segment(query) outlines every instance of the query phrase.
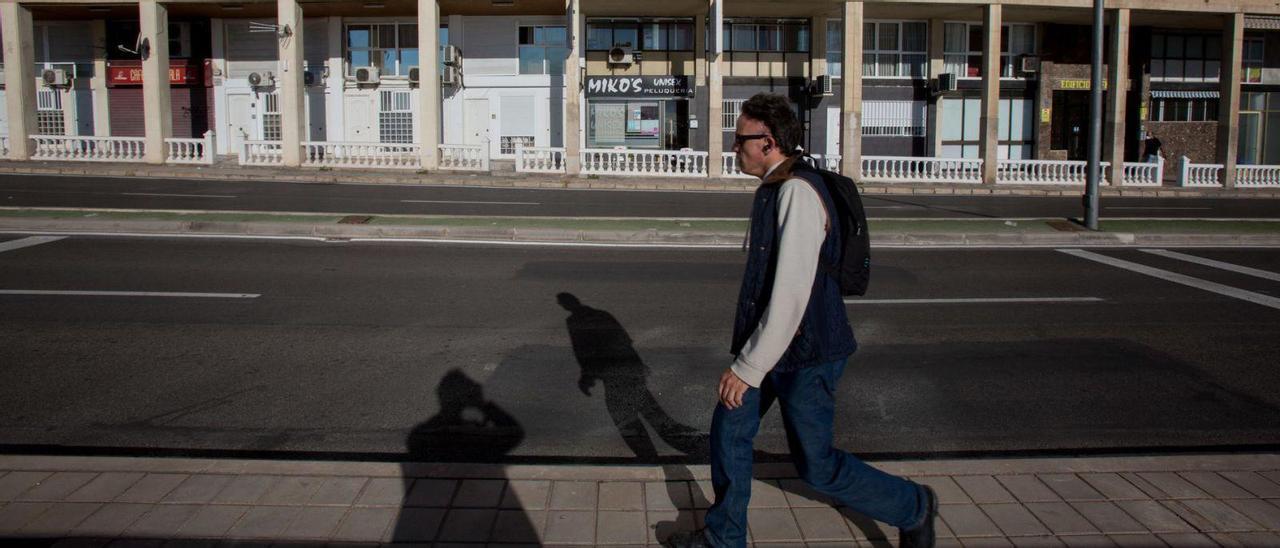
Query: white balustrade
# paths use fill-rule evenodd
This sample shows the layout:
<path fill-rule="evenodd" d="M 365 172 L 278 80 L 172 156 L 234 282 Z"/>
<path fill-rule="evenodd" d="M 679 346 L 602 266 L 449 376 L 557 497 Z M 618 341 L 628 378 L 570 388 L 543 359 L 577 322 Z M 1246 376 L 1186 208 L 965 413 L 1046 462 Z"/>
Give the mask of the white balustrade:
<path fill-rule="evenodd" d="M 8 135 L 0 135 L 0 158 L 8 159 L 9 150 L 9 139 Z"/>
<path fill-rule="evenodd" d="M 1220 164 L 1193 164 L 1188 157 L 1182 156 L 1179 161 L 1180 165 L 1179 176 L 1177 180 L 1178 186 L 1185 187 L 1221 187 L 1221 172 L 1224 166 Z"/>
<path fill-rule="evenodd" d="M 210 165 L 214 164 L 216 142 L 214 132 L 208 130 L 202 138 L 169 138 L 165 140 L 167 152 L 166 163 L 179 164 L 191 164 Z"/>
<path fill-rule="evenodd" d="M 541 147 L 527 146 L 517 143 L 516 148 L 516 172 L 546 173 L 564 173 L 566 169 L 565 164 L 565 149 L 561 147 Z"/>
<path fill-rule="evenodd" d="M 440 144 L 439 148 L 440 154 L 439 169 L 450 170 L 489 171 L 489 161 L 488 144 L 477 144 L 473 145 L 461 144 Z"/>
<path fill-rule="evenodd" d="M 1088 162 L 1082 161 L 1034 160 L 999 160 L 997 171 L 997 182 L 1002 183 L 1035 184 L 1085 184 L 1087 180 Z M 1110 162 L 1100 162 L 1103 176 Z"/>
<path fill-rule="evenodd" d="M 239 164 L 254 166 L 272 166 L 283 165 L 283 146 L 281 141 L 264 141 L 244 140 L 239 156 Z"/>
<path fill-rule="evenodd" d="M 421 165 L 419 145 L 410 143 L 374 143 L 306 141 L 302 143 L 303 151 L 302 165 L 310 167 L 345 168 L 390 168 L 419 169 Z"/>
<path fill-rule="evenodd" d="M 687 150 L 673 151 L 669 150 L 599 149 L 584 149 L 580 152 L 582 160 L 582 172 L 586 174 L 609 175 L 626 175 L 680 177 L 705 177 L 708 173 L 708 152 Z"/>
<path fill-rule="evenodd" d="M 752 176 L 741 172 L 737 165 L 736 157 L 736 153 L 732 152 L 722 152 L 722 173 L 724 177 L 733 178 L 755 178 Z"/>
<path fill-rule="evenodd" d="M 863 156 L 862 161 L 862 181 L 883 183 L 914 182 L 982 183 L 982 160 L 969 158 Z"/>
<path fill-rule="evenodd" d="M 144 161 L 145 137 L 110 137 L 47 135 L 34 135 L 30 137 L 36 147 L 31 159 L 36 160 L 106 162 L 139 162 Z"/>
<path fill-rule="evenodd" d="M 1123 186 L 1161 186 L 1163 182 L 1164 162 L 1166 161 L 1161 157 L 1157 156 L 1157 162 L 1151 162 L 1137 163 L 1125 162 L 1123 165 Z"/>
<path fill-rule="evenodd" d="M 1280 166 L 1276 165 L 1243 165 L 1237 166 L 1236 175 L 1235 186 L 1243 188 L 1265 188 L 1280 187 Z"/>

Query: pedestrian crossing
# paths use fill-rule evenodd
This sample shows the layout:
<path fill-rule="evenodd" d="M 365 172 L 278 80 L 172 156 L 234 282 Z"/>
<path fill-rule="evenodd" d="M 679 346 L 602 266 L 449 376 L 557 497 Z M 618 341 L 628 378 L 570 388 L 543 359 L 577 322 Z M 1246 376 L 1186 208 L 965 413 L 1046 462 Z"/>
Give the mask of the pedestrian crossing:
<path fill-rule="evenodd" d="M 1280 298 L 1258 291 L 1250 290 L 1128 260 L 1085 249 L 1057 249 L 1057 251 L 1068 255 L 1159 279 L 1275 309 L 1280 310 Z M 1264 279 L 1270 281 L 1280 282 L 1280 274 L 1265 270 L 1207 258 L 1195 255 L 1160 249 L 1142 249 L 1141 252 L 1170 259 Z"/>

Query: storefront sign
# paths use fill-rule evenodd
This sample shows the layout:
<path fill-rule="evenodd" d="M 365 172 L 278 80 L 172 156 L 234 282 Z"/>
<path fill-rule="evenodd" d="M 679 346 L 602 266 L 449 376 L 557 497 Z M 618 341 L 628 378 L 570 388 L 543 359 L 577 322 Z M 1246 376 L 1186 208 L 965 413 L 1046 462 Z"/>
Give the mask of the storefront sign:
<path fill-rule="evenodd" d="M 586 97 L 623 98 L 684 98 L 693 96 L 692 80 L 687 76 L 588 76 L 586 82 Z"/>
<path fill-rule="evenodd" d="M 114 64 L 108 67 L 108 85 L 139 85 L 143 84 L 142 68 L 140 64 L 120 65 Z M 182 64 L 172 64 L 169 69 L 169 80 L 171 85 L 195 84 L 200 76 L 200 71 L 183 61 Z"/>
<path fill-rule="evenodd" d="M 1091 81 L 1087 79 L 1064 79 L 1059 81 L 1059 89 L 1064 90 L 1084 90 L 1086 91 L 1091 89 Z M 1105 90 L 1109 88 L 1107 82 L 1104 78 L 1103 83 L 1103 89 Z"/>

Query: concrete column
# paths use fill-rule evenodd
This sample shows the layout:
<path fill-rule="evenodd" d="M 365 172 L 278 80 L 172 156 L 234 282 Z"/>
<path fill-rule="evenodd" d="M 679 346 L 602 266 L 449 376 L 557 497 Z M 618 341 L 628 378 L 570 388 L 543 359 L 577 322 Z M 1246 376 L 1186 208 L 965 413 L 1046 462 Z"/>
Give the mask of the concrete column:
<path fill-rule="evenodd" d="M 983 184 L 996 184 L 998 161 L 998 118 L 1000 75 L 999 64 L 1000 58 L 1002 13 L 1000 4 L 984 5 L 984 17 L 983 66 L 982 70 L 983 84 L 981 101 L 982 111 L 980 122 L 980 156 L 983 161 Z"/>
<path fill-rule="evenodd" d="M 1108 60 L 1108 98 L 1106 115 L 1107 141 L 1104 148 L 1104 159 L 1111 162 L 1110 185 L 1119 187 L 1124 181 L 1124 172 L 1123 168 L 1126 130 L 1125 124 L 1126 110 L 1129 43 L 1130 9 L 1125 8 L 1113 10 L 1110 32 L 1111 54 Z"/>
<path fill-rule="evenodd" d="M 1219 118 L 1217 142 L 1218 163 L 1223 164 L 1222 181 L 1224 188 L 1231 188 L 1235 186 L 1237 159 L 1240 91 L 1244 19 L 1243 12 L 1225 15 L 1221 66 Z"/>
<path fill-rule="evenodd" d="M 95 45 L 93 57 L 93 75 L 89 83 L 92 99 L 95 136 L 110 136 L 110 120 L 107 81 L 106 44 L 106 35 L 105 20 L 99 19 L 91 22 L 92 43 Z"/>
<path fill-rule="evenodd" d="M 298 0 L 278 0 L 277 24 L 281 33 L 287 28 L 291 35 L 278 37 L 278 97 L 281 122 L 282 156 L 284 165 L 288 167 L 299 167 L 302 161 L 302 143 L 306 128 L 305 97 L 303 31 L 303 17 L 302 8 Z"/>
<path fill-rule="evenodd" d="M 843 5 L 843 29 L 841 119 L 841 173 L 857 182 L 861 181 L 861 140 L 863 50 L 862 31 L 864 16 L 864 4 L 860 1 L 846 1 Z"/>
<path fill-rule="evenodd" d="M 328 75 L 326 79 L 326 130 L 325 141 L 345 141 L 345 121 L 343 103 L 345 80 L 345 73 L 343 53 L 344 41 L 342 17 L 330 16 L 327 20 L 327 67 Z"/>
<path fill-rule="evenodd" d="M 713 43 L 707 43 L 705 47 L 707 77 L 708 101 L 707 129 L 708 133 L 707 143 L 708 157 L 708 176 L 714 178 L 723 176 L 724 129 L 723 118 L 723 52 L 717 54 Z M 719 28 L 711 28 L 713 36 L 724 31 Z M 713 26 L 713 18 L 708 15 L 707 26 Z"/>
<path fill-rule="evenodd" d="M 142 65 L 144 96 L 145 162 L 155 164 L 164 164 L 167 154 L 165 140 L 172 136 L 172 115 L 169 71 L 170 65 L 168 46 L 168 21 L 167 8 L 155 0 L 141 0 L 139 4 L 141 36 L 149 43 L 149 54 L 143 56 Z"/>
<path fill-rule="evenodd" d="M 811 72 L 809 76 L 811 80 L 819 76 L 829 75 L 826 57 L 827 31 L 828 16 L 817 16 L 812 19 L 811 44 L 810 50 L 811 60 L 810 64 L 811 68 Z"/>
<path fill-rule="evenodd" d="M 706 33 L 709 18 L 709 14 L 705 12 L 700 12 L 694 16 L 694 36 L 695 42 L 694 46 L 695 58 L 695 86 L 703 86 L 707 85 L 706 79 L 707 77 L 707 37 Z"/>
<path fill-rule="evenodd" d="M 580 0 L 566 0 L 566 27 L 569 43 L 569 54 L 564 64 L 565 76 L 565 86 L 564 95 L 565 99 L 563 137 L 565 152 L 564 162 L 567 175 L 574 176 L 581 174 L 581 156 L 582 140 L 581 127 L 583 88 L 581 80 L 582 76 L 582 58 L 586 36 Z"/>
<path fill-rule="evenodd" d="M 36 88 L 34 70 L 33 22 L 30 9 L 15 2 L 0 3 L 0 19 L 5 65 L 6 109 L 9 132 L 9 160 L 28 160 L 34 151 L 28 138 L 36 129 Z"/>
<path fill-rule="evenodd" d="M 425 170 L 437 170 L 439 166 L 441 125 L 441 87 L 439 49 L 439 27 L 440 19 L 438 0 L 418 0 L 419 86 L 418 103 L 417 133 L 419 137 L 421 168 Z"/>
<path fill-rule="evenodd" d="M 935 80 L 945 69 L 944 45 L 945 41 L 945 23 L 943 19 L 932 19 L 928 21 L 930 34 L 929 41 L 929 68 L 928 77 Z M 932 96 L 928 102 L 927 113 L 927 133 L 930 137 L 928 154 L 935 157 L 940 156 L 942 147 L 942 136 L 941 125 L 943 104 L 941 96 Z"/>

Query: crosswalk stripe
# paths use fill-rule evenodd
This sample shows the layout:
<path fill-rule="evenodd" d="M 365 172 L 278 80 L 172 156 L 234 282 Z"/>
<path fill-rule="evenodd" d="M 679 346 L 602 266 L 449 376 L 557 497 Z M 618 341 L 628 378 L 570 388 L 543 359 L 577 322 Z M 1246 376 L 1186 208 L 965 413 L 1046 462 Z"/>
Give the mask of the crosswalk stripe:
<path fill-rule="evenodd" d="M 1275 309 L 1280 309 L 1280 298 L 1274 297 L 1168 271 L 1151 267 L 1136 263 L 1110 257 L 1081 249 L 1058 249 L 1057 251 L 1070 255 L 1172 282 L 1239 299 Z"/>
<path fill-rule="evenodd" d="M 0 242 L 0 252 L 4 252 L 61 240 L 66 237 L 61 236 L 33 236 L 4 242 Z"/>
<path fill-rule="evenodd" d="M 1142 249 L 1143 252 L 1220 269 L 1274 281 L 1280 282 L 1280 274 L 1268 271 L 1205 258 L 1161 249 Z"/>

